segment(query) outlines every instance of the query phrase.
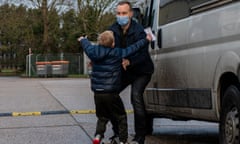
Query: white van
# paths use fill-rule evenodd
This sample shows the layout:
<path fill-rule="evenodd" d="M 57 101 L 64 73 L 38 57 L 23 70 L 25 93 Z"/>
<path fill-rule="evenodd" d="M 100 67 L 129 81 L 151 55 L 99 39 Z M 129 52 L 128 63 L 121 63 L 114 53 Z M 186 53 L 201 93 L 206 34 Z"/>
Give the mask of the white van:
<path fill-rule="evenodd" d="M 219 122 L 220 125 L 219 144 L 240 144 L 240 138 L 239 131 L 240 127 L 239 123 L 240 115 L 240 23 L 240 1 L 236 0 L 146 0 L 148 5 L 146 15 L 144 19 L 146 26 L 150 26 L 158 39 L 151 44 L 150 52 L 155 66 L 155 71 L 151 81 L 146 89 L 144 97 L 147 113 L 154 117 L 164 117 L 183 120 L 188 120 L 192 119 L 208 121 Z"/>

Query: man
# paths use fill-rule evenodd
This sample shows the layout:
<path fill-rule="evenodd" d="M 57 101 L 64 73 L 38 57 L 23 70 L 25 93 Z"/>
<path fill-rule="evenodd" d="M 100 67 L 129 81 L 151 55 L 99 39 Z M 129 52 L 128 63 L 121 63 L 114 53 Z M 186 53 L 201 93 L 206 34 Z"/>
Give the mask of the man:
<path fill-rule="evenodd" d="M 122 90 L 130 84 L 131 86 L 131 102 L 133 106 L 134 112 L 135 137 L 134 137 L 133 141 L 140 144 L 144 144 L 145 136 L 152 133 L 152 122 L 153 122 L 151 118 L 147 117 L 144 104 L 143 97 L 143 93 L 147 85 L 151 78 L 151 76 L 154 70 L 154 67 L 148 51 L 148 45 L 145 45 L 140 51 L 135 54 L 130 56 L 123 60 L 122 64 L 124 69 L 123 71 L 122 86 Z M 131 4 L 127 1 L 123 1 L 118 3 L 116 10 L 116 15 L 117 21 L 109 29 L 114 32 L 115 42 L 115 47 L 125 48 L 139 40 L 145 38 L 146 34 L 143 27 L 139 24 L 132 20 L 133 13 Z M 116 134 L 117 132 L 117 128 L 113 128 Z"/>
<path fill-rule="evenodd" d="M 123 58 L 135 53 L 139 50 L 151 40 L 151 36 L 147 35 L 146 39 L 142 39 L 138 41 L 132 45 L 124 49 L 114 47 L 114 36 L 112 31 L 103 31 L 98 37 L 98 45 L 92 45 L 85 37 L 81 37 L 77 40 L 79 40 L 84 51 L 91 60 L 93 65 L 93 70 L 91 78 L 91 88 L 94 93 L 94 98 L 96 110 L 96 115 L 98 119 L 97 121 L 97 125 L 95 134 L 95 138 L 93 140 L 93 144 L 100 144 L 106 129 L 106 125 L 109 120 L 113 119 L 118 121 L 118 125 L 114 126 L 119 128 L 119 136 L 120 144 L 128 144 L 127 140 L 128 136 L 127 117 L 123 103 L 119 95 L 121 88 L 121 78 L 122 70 L 121 72 L 122 65 L 121 63 Z"/>

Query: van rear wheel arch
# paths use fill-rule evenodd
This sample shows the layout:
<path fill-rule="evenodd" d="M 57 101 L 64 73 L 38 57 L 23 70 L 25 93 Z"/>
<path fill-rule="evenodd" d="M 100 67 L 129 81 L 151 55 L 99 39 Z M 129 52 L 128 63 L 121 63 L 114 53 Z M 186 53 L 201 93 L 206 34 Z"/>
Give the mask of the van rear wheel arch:
<path fill-rule="evenodd" d="M 223 96 L 222 103 L 221 103 L 220 122 L 220 127 L 219 125 L 220 131 L 219 140 L 220 144 L 233 144 L 238 143 L 240 142 L 239 131 L 240 110 L 240 93 L 239 86 L 234 85 L 230 85 L 226 90 Z"/>
<path fill-rule="evenodd" d="M 235 74 L 230 72 L 227 72 L 223 74 L 220 79 L 219 84 L 219 90 L 218 90 L 220 94 L 218 95 L 220 96 L 219 99 L 220 103 L 219 104 L 219 109 L 221 109 L 224 95 L 226 91 L 231 85 L 235 85 L 239 88 L 240 88 L 240 84 L 238 79 L 236 75 Z"/>

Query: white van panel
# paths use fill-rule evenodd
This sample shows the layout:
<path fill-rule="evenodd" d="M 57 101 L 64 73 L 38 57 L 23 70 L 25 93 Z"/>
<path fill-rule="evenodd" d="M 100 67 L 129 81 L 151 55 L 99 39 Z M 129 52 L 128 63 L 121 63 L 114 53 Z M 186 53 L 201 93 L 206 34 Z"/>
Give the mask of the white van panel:
<path fill-rule="evenodd" d="M 238 73 L 238 67 L 240 63 L 240 2 L 231 4 L 224 7 L 191 16 L 187 18 L 164 25 L 160 27 L 154 23 L 153 29 L 159 28 L 162 31 L 161 38 L 162 47 L 153 49 L 152 56 L 155 67 L 155 72 L 148 88 L 156 88 L 156 93 L 153 94 L 153 105 L 148 105 L 149 110 L 154 109 L 163 114 L 200 119 L 219 121 L 219 103 L 217 91 L 218 85 L 221 75 L 227 72 Z M 185 92 L 181 94 L 181 90 L 191 90 L 188 94 L 196 93 L 195 97 L 187 96 Z M 165 91 L 164 93 L 158 92 L 163 90 L 169 92 L 175 91 L 180 92 L 169 96 Z M 183 102 L 195 102 L 194 99 L 196 99 L 196 107 L 191 104 Z M 200 91 L 204 91 L 200 95 L 196 94 Z M 208 96 L 207 92 L 211 92 Z M 176 100 L 180 102 L 176 104 Z M 202 101 L 203 106 L 200 105 Z M 176 99 L 180 97 L 181 99 Z"/>

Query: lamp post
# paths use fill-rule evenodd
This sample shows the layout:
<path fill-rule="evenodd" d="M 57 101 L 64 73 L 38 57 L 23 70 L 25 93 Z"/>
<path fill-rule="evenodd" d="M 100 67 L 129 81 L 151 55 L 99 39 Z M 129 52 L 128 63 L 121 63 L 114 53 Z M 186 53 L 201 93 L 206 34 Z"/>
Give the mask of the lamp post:
<path fill-rule="evenodd" d="M 29 71 L 28 75 L 29 73 L 29 77 L 31 77 L 31 59 L 32 51 L 30 47 L 29 49 L 29 54 L 28 59 L 29 57 L 29 62 L 28 67 L 29 65 L 28 69 Z"/>

